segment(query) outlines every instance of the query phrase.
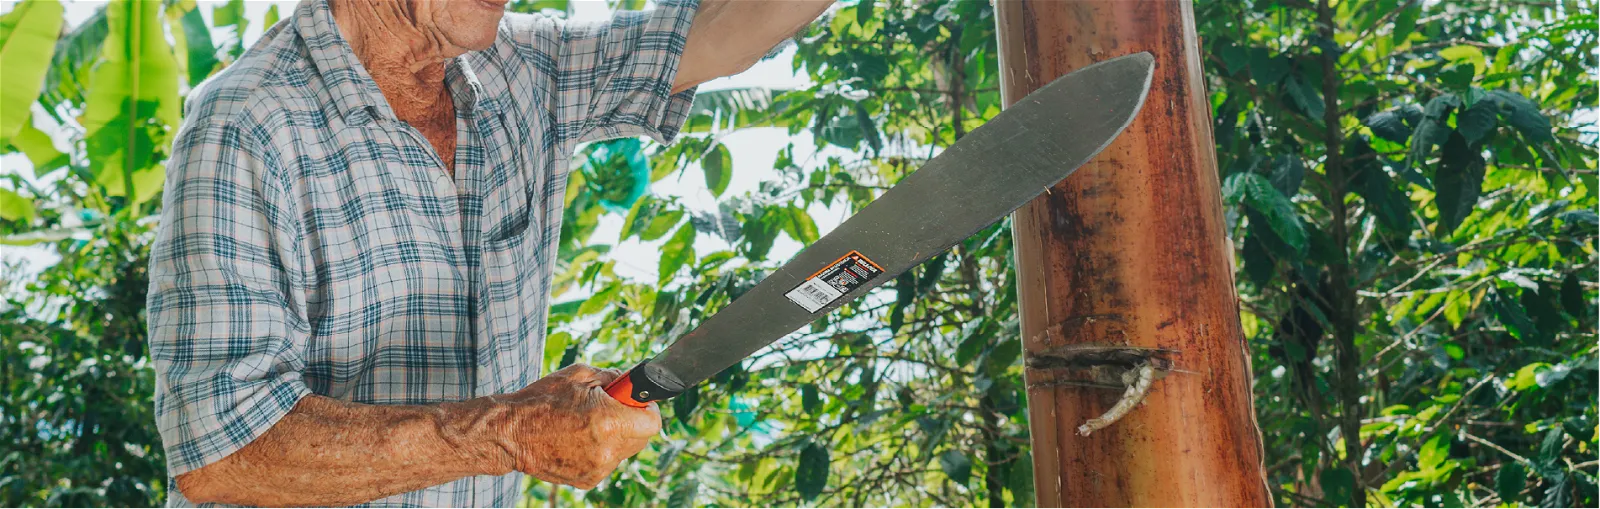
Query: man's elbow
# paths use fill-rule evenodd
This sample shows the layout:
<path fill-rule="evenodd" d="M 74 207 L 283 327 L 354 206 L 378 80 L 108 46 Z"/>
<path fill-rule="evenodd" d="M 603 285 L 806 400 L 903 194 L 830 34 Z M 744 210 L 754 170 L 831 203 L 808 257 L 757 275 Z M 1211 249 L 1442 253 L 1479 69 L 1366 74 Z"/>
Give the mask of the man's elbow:
<path fill-rule="evenodd" d="M 686 50 L 681 61 L 678 73 L 671 92 L 675 94 L 715 79 L 736 75 L 750 69 L 767 54 L 721 48 L 711 49 Z"/>
<path fill-rule="evenodd" d="M 176 476 L 175 481 L 176 487 L 183 497 L 194 504 L 221 503 L 222 490 L 216 489 L 216 483 L 207 474 L 207 466 Z"/>

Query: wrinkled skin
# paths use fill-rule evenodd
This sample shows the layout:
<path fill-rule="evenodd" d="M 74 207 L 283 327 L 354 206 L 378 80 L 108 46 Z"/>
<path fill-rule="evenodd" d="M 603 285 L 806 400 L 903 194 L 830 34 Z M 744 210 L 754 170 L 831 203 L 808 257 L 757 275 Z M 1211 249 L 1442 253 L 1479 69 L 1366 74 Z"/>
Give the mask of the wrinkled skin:
<path fill-rule="evenodd" d="M 543 480 L 588 489 L 596 486 L 625 459 L 637 454 L 660 432 L 661 417 L 655 403 L 642 410 L 622 405 L 604 392 L 604 387 L 621 375 L 617 370 L 596 370 L 584 365 L 575 365 L 556 372 L 513 394 L 492 397 L 496 404 L 510 409 L 504 419 L 502 445 L 514 459 L 516 469 Z"/>
<path fill-rule="evenodd" d="M 471 475 L 502 475 L 517 469 L 542 480 L 584 488 L 596 487 L 623 460 L 641 451 L 660 430 L 660 413 L 654 404 L 644 409 L 625 406 L 606 395 L 603 387 L 619 375 L 616 370 L 600 370 L 581 364 L 561 369 L 514 393 L 430 406 L 361 405 L 311 395 L 255 442 L 217 462 L 177 477 L 178 489 L 192 501 L 264 506 L 349 505 L 439 484 Z"/>
<path fill-rule="evenodd" d="M 337 25 L 399 119 L 413 126 L 433 145 L 448 173 L 454 174 L 456 142 L 456 109 L 444 81 L 447 61 L 470 51 L 486 49 L 494 42 L 506 0 L 334 0 L 331 4 Z"/>

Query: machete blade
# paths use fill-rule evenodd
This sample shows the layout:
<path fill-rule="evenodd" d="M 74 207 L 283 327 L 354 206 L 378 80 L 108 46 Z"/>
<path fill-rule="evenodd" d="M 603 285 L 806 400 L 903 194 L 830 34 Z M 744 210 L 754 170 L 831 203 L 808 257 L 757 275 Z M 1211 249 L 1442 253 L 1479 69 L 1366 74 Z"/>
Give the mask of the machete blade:
<path fill-rule="evenodd" d="M 1059 182 L 1106 147 L 1132 122 L 1145 100 L 1153 76 L 1154 58 L 1147 52 L 1104 61 L 1072 72 L 1029 95 L 968 134 L 798 255 L 729 305 L 669 346 L 661 355 L 642 363 L 607 389 L 618 400 L 637 406 L 671 397 L 741 361 L 745 357 L 855 299 L 997 221 Z"/>

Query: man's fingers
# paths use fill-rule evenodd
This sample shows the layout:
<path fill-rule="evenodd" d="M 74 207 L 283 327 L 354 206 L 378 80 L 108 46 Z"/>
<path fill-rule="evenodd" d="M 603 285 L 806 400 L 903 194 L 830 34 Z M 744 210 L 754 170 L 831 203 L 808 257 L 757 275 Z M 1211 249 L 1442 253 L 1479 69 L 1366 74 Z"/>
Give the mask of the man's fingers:
<path fill-rule="evenodd" d="M 579 363 L 575 363 L 559 370 L 549 376 L 564 376 L 576 383 L 586 383 L 595 379 L 597 375 L 601 370 L 589 365 Z"/>
<path fill-rule="evenodd" d="M 620 370 L 607 368 L 609 369 L 597 369 L 594 375 L 594 380 L 602 386 L 606 386 L 610 384 L 623 374 Z"/>
<path fill-rule="evenodd" d="M 639 438 L 652 438 L 659 434 L 661 429 L 661 417 L 658 406 L 653 402 L 645 408 L 640 409 L 630 407 L 620 413 L 624 421 L 622 430 L 625 436 Z"/>
<path fill-rule="evenodd" d="M 579 480 L 571 485 L 576 488 L 586 490 L 590 490 L 596 488 L 600 482 L 604 480 L 606 476 L 596 476 Z"/>

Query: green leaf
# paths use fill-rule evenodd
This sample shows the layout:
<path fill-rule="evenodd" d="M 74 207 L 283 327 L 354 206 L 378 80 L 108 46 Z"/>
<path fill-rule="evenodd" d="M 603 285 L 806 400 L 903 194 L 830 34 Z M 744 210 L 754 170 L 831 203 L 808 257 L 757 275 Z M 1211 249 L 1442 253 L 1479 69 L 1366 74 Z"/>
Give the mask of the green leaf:
<path fill-rule="evenodd" d="M 1488 69 L 1488 61 L 1482 50 L 1476 46 L 1466 45 L 1457 45 L 1439 51 L 1439 56 L 1450 62 L 1458 64 L 1470 64 L 1476 75 L 1483 75 Z"/>
<path fill-rule="evenodd" d="M 95 183 L 105 188 L 107 196 L 134 196 L 134 205 L 145 202 L 160 192 L 165 173 L 157 163 L 162 159 L 161 150 L 165 148 L 163 137 L 170 131 L 152 116 L 158 114 L 159 104 L 154 102 L 140 102 L 135 105 L 130 99 L 124 103 L 127 114 L 120 114 L 91 132 L 85 140 L 91 171 L 95 177 Z"/>
<path fill-rule="evenodd" d="M 659 213 L 649 221 L 648 225 L 639 233 L 639 237 L 643 240 L 648 241 L 656 240 L 662 237 L 681 221 L 685 213 L 677 210 L 670 210 Z"/>
<path fill-rule="evenodd" d="M 4 73 L 0 73 L 0 146 L 20 132 L 30 116 L 30 105 L 39 98 L 63 23 L 63 8 L 57 0 L 28 0 L 18 4 L 8 13 L 0 17 L 0 62 L 4 62 Z"/>
<path fill-rule="evenodd" d="M 795 484 L 797 491 L 802 499 L 808 501 L 812 500 L 822 493 L 828 482 L 830 461 L 828 449 L 823 445 L 813 442 L 804 447 L 799 455 L 798 466 L 795 472 Z"/>
<path fill-rule="evenodd" d="M 1520 503 L 1523 499 L 1521 492 L 1526 488 L 1527 469 L 1521 463 L 1506 461 L 1497 473 L 1495 479 L 1496 492 L 1503 502 L 1515 504 Z"/>
<path fill-rule="evenodd" d="M 813 219 L 804 209 L 797 207 L 789 207 L 788 212 L 790 224 L 792 226 L 791 235 L 795 240 L 803 245 L 809 245 L 817 241 L 819 237 L 819 233 L 816 225 Z"/>
<path fill-rule="evenodd" d="M 883 140 L 876 123 L 861 101 L 855 104 L 856 120 L 857 124 L 862 132 L 862 137 L 872 149 L 874 153 L 880 152 L 883 148 Z"/>
<path fill-rule="evenodd" d="M 1535 326 L 1541 334 L 1538 343 L 1545 343 L 1551 340 L 1550 336 L 1567 327 L 1568 323 L 1559 311 L 1557 302 L 1558 292 L 1554 286 L 1549 284 L 1536 285 L 1535 290 L 1522 290 L 1519 302 L 1532 319 Z"/>
<path fill-rule="evenodd" d="M 1248 279 L 1258 287 L 1265 287 L 1271 283 L 1273 277 L 1276 273 L 1276 265 L 1267 248 L 1259 237 L 1255 235 L 1247 235 L 1241 253 L 1244 263 L 1244 271 Z"/>
<path fill-rule="evenodd" d="M 1327 505 L 1335 507 L 1349 507 L 1352 503 L 1355 490 L 1355 477 L 1347 468 L 1331 467 L 1322 471 L 1319 478 L 1323 493 L 1322 501 Z"/>
<path fill-rule="evenodd" d="M 1592 210 L 1587 210 L 1579 209 L 1562 212 L 1556 215 L 1556 218 L 1570 227 L 1583 228 L 1592 228 L 1596 226 L 1600 226 L 1600 215 Z"/>
<path fill-rule="evenodd" d="M 1441 83 L 1446 89 L 1458 92 L 1463 92 L 1468 91 L 1475 76 L 1474 68 L 1469 66 L 1453 66 L 1437 74 L 1438 78 Z"/>
<path fill-rule="evenodd" d="M 819 123 L 813 126 L 814 135 L 823 141 L 833 145 L 852 150 L 856 150 L 862 141 L 869 136 L 877 136 L 875 126 L 868 123 L 863 125 L 861 113 L 853 107 L 851 113 L 843 116 L 831 116 L 819 115 L 817 119 Z M 882 73 L 887 73 L 886 63 Z"/>
<path fill-rule="evenodd" d="M 1564 433 L 1560 426 L 1554 426 L 1546 433 L 1545 437 L 1540 446 L 1537 457 L 1534 459 L 1535 463 L 1541 466 L 1554 467 L 1561 464 L 1561 453 L 1564 448 Z"/>
<path fill-rule="evenodd" d="M 1502 117 L 1506 119 L 1509 125 L 1521 132 L 1529 141 L 1537 143 L 1554 141 L 1550 120 L 1541 112 L 1537 104 L 1522 95 L 1513 92 L 1501 90 L 1489 91 L 1486 100 L 1496 101 Z"/>
<path fill-rule="evenodd" d="M 1312 84 L 1298 75 L 1290 79 L 1288 90 L 1290 96 L 1312 121 L 1320 123 L 1325 113 L 1325 104 L 1321 92 Z"/>
<path fill-rule="evenodd" d="M 1377 163 L 1379 156 L 1363 138 L 1358 136 L 1347 138 L 1344 153 L 1346 160 L 1350 162 L 1353 170 L 1352 181 L 1352 190 L 1363 198 L 1382 226 L 1393 232 L 1409 235 L 1413 226 L 1411 211 L 1412 204 L 1403 184 L 1398 189 L 1392 177 Z"/>
<path fill-rule="evenodd" d="M 1270 181 L 1273 187 L 1285 196 L 1293 196 L 1297 194 L 1302 184 L 1306 168 L 1303 162 L 1297 155 L 1280 155 L 1273 159 Z"/>
<path fill-rule="evenodd" d="M 820 409 L 821 401 L 816 385 L 808 383 L 801 385 L 801 390 L 802 410 L 809 414 L 814 414 Z"/>
<path fill-rule="evenodd" d="M 518 12 L 529 13 L 540 13 L 545 10 L 549 10 L 564 14 L 569 11 L 569 0 L 532 0 L 524 2 L 514 2 L 510 5 Z"/>
<path fill-rule="evenodd" d="M 916 281 L 913 273 L 908 271 L 897 276 L 895 282 L 896 300 L 892 307 L 889 322 L 889 329 L 891 334 L 897 333 L 904 323 L 904 311 L 913 302 L 915 295 Z"/>
<path fill-rule="evenodd" d="M 1465 139 L 1468 145 L 1475 145 L 1496 127 L 1498 122 L 1497 107 L 1493 101 L 1479 101 L 1458 113 L 1456 121 L 1456 129 Z"/>
<path fill-rule="evenodd" d="M 993 377 L 1002 376 L 1005 372 L 1019 357 L 1022 349 L 1020 340 L 1013 338 L 1008 338 L 995 346 L 986 360 L 986 373 Z"/>
<path fill-rule="evenodd" d="M 678 482 L 672 489 L 667 501 L 666 507 L 698 507 L 694 502 L 695 496 L 699 492 L 700 482 L 696 475 L 690 474 L 686 480 Z"/>
<path fill-rule="evenodd" d="M 958 450 L 954 449 L 949 449 L 938 457 L 941 469 L 955 484 L 964 485 L 971 479 L 972 465 L 971 461 L 965 454 Z"/>
<path fill-rule="evenodd" d="M 8 189 L 0 188 L 0 219 L 21 222 L 25 224 L 31 223 L 35 216 L 35 208 L 33 202 Z"/>
<path fill-rule="evenodd" d="M 686 126 L 684 132 L 708 132 L 717 129 L 728 130 L 752 127 L 788 127 L 795 124 L 795 116 L 789 112 L 791 102 L 811 99 L 808 95 L 794 95 L 790 90 L 764 87 L 747 87 L 697 92 L 688 113 L 691 119 L 699 118 L 705 123 Z"/>
<path fill-rule="evenodd" d="M 245 18 L 245 6 L 243 0 L 229 0 L 226 4 L 219 6 L 213 7 L 213 20 L 216 26 L 220 27 L 229 26 L 236 26 L 236 33 L 242 34 L 244 30 L 248 25 L 248 19 Z"/>
<path fill-rule="evenodd" d="M 875 0 L 863 0 L 857 4 L 856 11 L 856 21 L 858 25 L 864 26 L 873 16 L 875 8 Z"/>
<path fill-rule="evenodd" d="M 967 333 L 958 345 L 955 355 L 955 360 L 958 367 L 964 367 L 970 364 L 983 350 L 988 345 L 988 340 L 994 336 L 994 329 L 988 326 L 990 321 L 986 319 L 969 322 Z"/>
<path fill-rule="evenodd" d="M 1432 156 L 1435 146 L 1446 143 L 1453 131 L 1445 122 L 1452 110 L 1460 105 L 1460 100 L 1454 94 L 1444 94 L 1430 100 L 1424 110 L 1423 116 L 1414 130 L 1410 142 L 1410 150 L 1407 167 L 1415 168 L 1424 164 Z"/>
<path fill-rule="evenodd" d="M 1230 76 L 1248 68 L 1248 54 L 1245 48 L 1236 44 L 1227 41 L 1223 41 L 1222 46 L 1217 52 Z"/>
<path fill-rule="evenodd" d="M 92 171 L 110 196 L 129 196 L 135 206 L 159 193 L 163 171 L 153 166 L 160 159 L 153 154 L 168 146 L 171 133 L 179 122 L 178 65 L 162 27 L 159 2 L 116 0 L 106 8 L 109 32 L 102 48 L 101 59 L 91 75 L 91 86 L 81 121 L 87 135 L 86 143 Z"/>
<path fill-rule="evenodd" d="M 60 122 L 64 122 L 66 118 L 55 113 L 55 109 L 64 106 L 80 107 L 84 101 L 83 95 L 87 91 L 92 68 L 97 64 L 105 42 L 110 31 L 106 5 L 101 5 L 91 16 L 62 36 L 55 45 L 55 52 L 46 76 L 44 92 L 39 101 Z"/>
<path fill-rule="evenodd" d="M 197 7 L 185 13 L 181 21 L 186 48 L 188 82 L 191 87 L 196 86 L 209 76 L 219 63 L 216 54 L 216 49 L 210 34 L 210 29 L 206 24 L 200 11 Z M 272 8 L 277 9 L 275 4 Z"/>
<path fill-rule="evenodd" d="M 1249 65 L 1252 76 L 1256 83 L 1262 86 L 1268 86 L 1276 83 L 1290 73 L 1290 64 L 1287 58 L 1273 55 L 1269 49 L 1260 47 L 1250 48 Z"/>
<path fill-rule="evenodd" d="M 1397 109 L 1373 114 L 1364 119 L 1363 123 L 1371 129 L 1375 135 L 1386 140 L 1397 143 L 1404 143 L 1411 137 L 1412 128 L 1403 121 L 1403 117 Z"/>
<path fill-rule="evenodd" d="M 623 221 L 618 238 L 620 243 L 644 228 L 649 219 L 652 219 L 661 206 L 656 200 L 646 197 L 635 201 L 628 211 Z"/>
<path fill-rule="evenodd" d="M 1492 292 L 1493 304 L 1498 318 L 1512 336 L 1525 343 L 1534 344 L 1542 337 L 1533 322 L 1528 316 L 1520 303 L 1501 292 Z"/>
<path fill-rule="evenodd" d="M 1444 433 L 1438 433 L 1425 442 L 1418 452 L 1418 465 L 1423 470 L 1434 470 L 1443 465 L 1445 461 L 1449 459 L 1450 436 Z"/>
<path fill-rule="evenodd" d="M 229 44 L 227 53 L 236 59 L 242 55 L 245 49 L 243 37 L 250 23 L 247 18 L 243 0 L 229 0 L 225 5 L 213 7 L 213 20 L 216 27 L 232 27 L 233 38 Z"/>
<path fill-rule="evenodd" d="M 1586 173 L 1578 175 L 1578 180 L 1584 182 L 1584 189 L 1586 189 L 1592 197 L 1600 197 L 1600 176 L 1594 173 Z"/>
<path fill-rule="evenodd" d="M 1582 287 L 1582 279 L 1578 272 L 1571 272 L 1564 278 L 1560 288 L 1560 300 L 1563 308 L 1570 314 L 1581 319 L 1585 317 L 1592 306 L 1586 304 Z"/>
<path fill-rule="evenodd" d="M 701 162 L 704 173 L 706 184 L 714 196 L 720 197 L 730 184 L 732 166 L 731 155 L 725 146 L 719 143 L 703 155 Z"/>
<path fill-rule="evenodd" d="M 1473 210 L 1481 194 L 1486 168 L 1486 164 L 1479 149 L 1468 144 L 1460 133 L 1453 133 L 1444 147 L 1442 156 L 1433 180 L 1437 195 L 1436 204 L 1439 210 L 1439 217 L 1434 234 L 1442 238 L 1450 236 Z"/>
<path fill-rule="evenodd" d="M 1397 46 L 1406 41 L 1415 29 L 1422 10 L 1420 2 L 1408 2 L 1396 17 L 1390 32 L 1391 44 Z"/>
<path fill-rule="evenodd" d="M 1307 247 L 1307 234 L 1291 201 L 1271 185 L 1267 179 L 1258 174 L 1245 172 L 1231 175 L 1224 181 L 1223 194 L 1231 201 L 1239 201 L 1259 213 L 1266 219 L 1271 230 L 1291 248 L 1296 252 L 1303 254 Z"/>
<path fill-rule="evenodd" d="M 613 282 L 592 295 L 581 304 L 577 311 L 578 315 L 583 316 L 591 315 L 602 310 L 610 304 L 620 292 L 621 286 L 620 282 Z"/>
<path fill-rule="evenodd" d="M 682 267 L 695 258 L 695 254 L 693 245 L 696 235 L 696 230 L 689 224 L 685 224 L 668 240 L 662 248 L 659 269 L 658 283 L 664 285 L 673 278 Z"/>
<path fill-rule="evenodd" d="M 1545 370 L 1549 369 L 1550 364 L 1541 362 L 1536 362 L 1525 365 L 1521 368 L 1508 380 L 1505 383 L 1506 388 L 1515 391 L 1523 391 L 1538 387 L 1537 380 L 1538 374 Z"/>
<path fill-rule="evenodd" d="M 1033 466 L 1030 452 L 1023 452 L 1020 458 L 1016 459 L 1012 464 L 1006 484 L 1007 488 L 1013 495 L 1013 507 L 1034 507 L 1034 483 Z"/>
<path fill-rule="evenodd" d="M 695 385 L 673 399 L 674 418 L 682 422 L 688 422 L 698 405 L 700 397 L 700 385 Z"/>
<path fill-rule="evenodd" d="M 22 152 L 30 161 L 35 177 L 42 177 L 68 164 L 69 157 L 55 148 L 54 144 L 49 136 L 32 125 L 30 121 L 25 121 L 20 131 L 10 140 L 12 145 Z"/>
<path fill-rule="evenodd" d="M 280 17 L 278 5 L 274 4 L 269 7 L 264 16 L 263 22 L 265 27 L 269 28 L 275 25 L 279 21 Z"/>
<path fill-rule="evenodd" d="M 1552 470 L 1547 478 L 1548 482 L 1544 490 L 1544 497 L 1538 506 L 1546 508 L 1561 508 L 1574 507 L 1571 484 L 1573 477 L 1559 470 Z M 1589 489 L 1591 493 L 1595 490 Z"/>

